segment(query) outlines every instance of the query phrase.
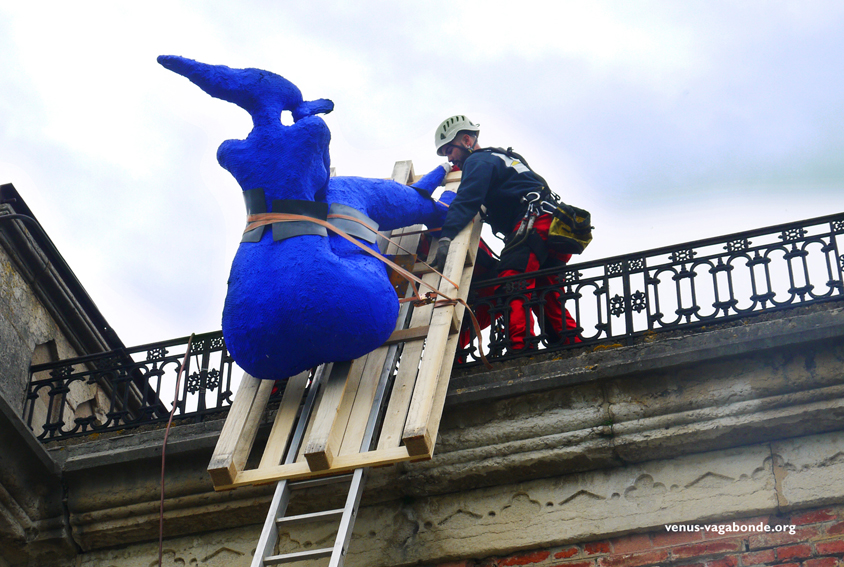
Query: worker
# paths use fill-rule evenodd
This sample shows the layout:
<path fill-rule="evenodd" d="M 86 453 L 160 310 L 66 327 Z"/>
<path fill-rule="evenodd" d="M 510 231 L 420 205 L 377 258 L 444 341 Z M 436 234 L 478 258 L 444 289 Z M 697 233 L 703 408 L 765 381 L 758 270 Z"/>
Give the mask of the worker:
<path fill-rule="evenodd" d="M 499 277 L 528 274 L 544 268 L 564 266 L 572 256 L 552 249 L 546 245 L 552 216 L 539 207 L 538 214 L 530 223 L 527 214 L 530 200 L 552 199 L 543 179 L 531 170 L 521 158 L 508 151 L 494 148 L 482 148 L 478 142 L 480 128 L 464 116 L 458 114 L 443 121 L 434 135 L 437 154 L 446 157 L 456 167 L 463 171 L 461 182 L 454 200 L 450 205 L 443 225 L 434 267 L 442 271 L 451 241 L 485 206 L 485 221 L 496 235 L 502 235 L 505 245 L 497 268 Z M 565 343 L 581 341 L 576 336 L 577 323 L 561 305 L 558 291 L 545 294 L 544 309 L 550 328 L 545 330 L 548 335 Z M 526 347 L 526 334 L 532 334 L 533 316 L 524 306 L 524 299 L 516 298 L 510 302 L 508 327 L 510 338 L 509 351 L 519 351 Z M 535 289 L 537 285 L 552 285 L 556 283 L 548 276 L 526 280 L 526 291 Z"/>

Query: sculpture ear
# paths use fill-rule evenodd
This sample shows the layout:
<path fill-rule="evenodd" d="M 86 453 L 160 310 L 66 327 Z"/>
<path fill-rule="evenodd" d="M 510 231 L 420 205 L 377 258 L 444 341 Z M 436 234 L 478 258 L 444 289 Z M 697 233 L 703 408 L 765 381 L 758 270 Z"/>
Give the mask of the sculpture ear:
<path fill-rule="evenodd" d="M 333 110 L 334 106 L 333 102 L 327 99 L 318 99 L 313 101 L 304 101 L 295 108 L 292 112 L 294 120 L 298 121 L 299 119 L 317 114 L 329 113 Z"/>

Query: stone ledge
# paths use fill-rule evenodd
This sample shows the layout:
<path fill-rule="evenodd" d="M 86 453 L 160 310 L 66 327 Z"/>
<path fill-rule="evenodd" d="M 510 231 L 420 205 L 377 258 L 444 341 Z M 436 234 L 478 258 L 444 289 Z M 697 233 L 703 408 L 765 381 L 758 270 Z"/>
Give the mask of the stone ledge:
<path fill-rule="evenodd" d="M 70 472 L 100 466 L 104 466 L 130 462 L 153 457 L 160 458 L 165 432 L 163 428 L 139 433 L 130 430 L 125 434 L 83 443 L 56 446 L 49 449 L 51 456 L 59 463 L 65 472 Z M 207 449 L 210 455 L 216 445 L 224 420 L 215 420 L 201 423 L 173 426 L 170 431 L 167 444 L 167 456 Z"/>
<path fill-rule="evenodd" d="M 822 340 L 844 337 L 844 307 L 833 307 L 829 309 L 761 321 L 750 320 L 746 324 L 689 335 L 662 339 L 647 343 L 593 352 L 584 352 L 572 358 L 564 358 L 460 376 L 452 379 L 446 401 L 446 407 L 475 401 L 510 397 L 626 375 L 630 376 L 656 370 L 666 370 L 674 367 Z"/>

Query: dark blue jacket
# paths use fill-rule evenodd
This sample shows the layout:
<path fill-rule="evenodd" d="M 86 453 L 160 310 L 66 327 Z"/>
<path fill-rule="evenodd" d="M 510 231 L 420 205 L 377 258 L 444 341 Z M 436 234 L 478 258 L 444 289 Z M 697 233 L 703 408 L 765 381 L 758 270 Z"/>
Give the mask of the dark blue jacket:
<path fill-rule="evenodd" d="M 535 174 L 516 158 L 509 157 L 504 154 L 487 149 L 474 151 L 464 160 L 462 179 L 455 198 L 449 207 L 442 230 L 442 237 L 454 238 L 472 219 L 480 209 L 481 205 L 485 205 L 487 210 L 486 222 L 495 233 L 509 234 L 524 214 L 526 206 L 521 199 L 526 193 L 537 190 L 544 185 Z"/>

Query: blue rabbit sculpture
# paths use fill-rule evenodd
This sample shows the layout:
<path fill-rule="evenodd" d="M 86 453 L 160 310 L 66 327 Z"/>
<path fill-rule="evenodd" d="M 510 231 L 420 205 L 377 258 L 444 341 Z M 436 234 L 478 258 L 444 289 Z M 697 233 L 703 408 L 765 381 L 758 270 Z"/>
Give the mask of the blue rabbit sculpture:
<path fill-rule="evenodd" d="M 322 363 L 351 360 L 368 353 L 384 343 L 394 328 L 399 306 L 384 263 L 314 221 L 278 222 L 247 230 L 233 261 L 221 323 L 227 348 L 238 365 L 253 376 L 264 379 L 284 379 Z M 158 61 L 166 68 L 184 76 L 210 95 L 238 105 L 250 113 L 254 127 L 244 140 L 225 140 L 216 152 L 219 164 L 232 174 L 244 191 L 248 214 L 283 212 L 325 219 L 358 237 L 363 244 L 377 251 L 372 231 L 347 218 L 357 218 L 375 229 L 386 230 L 419 223 L 440 227 L 446 209 L 428 196 L 442 181 L 447 169 L 439 166 L 414 185 L 423 192 L 393 181 L 352 177 L 330 177 L 329 129 L 319 114 L 332 111 L 333 102 L 323 99 L 305 102 L 298 87 L 279 75 L 258 69 L 238 69 L 202 63 L 177 56 L 159 56 Z M 295 122 L 290 126 L 281 123 L 281 112 L 290 111 Z"/>

